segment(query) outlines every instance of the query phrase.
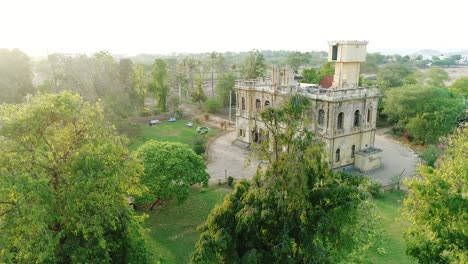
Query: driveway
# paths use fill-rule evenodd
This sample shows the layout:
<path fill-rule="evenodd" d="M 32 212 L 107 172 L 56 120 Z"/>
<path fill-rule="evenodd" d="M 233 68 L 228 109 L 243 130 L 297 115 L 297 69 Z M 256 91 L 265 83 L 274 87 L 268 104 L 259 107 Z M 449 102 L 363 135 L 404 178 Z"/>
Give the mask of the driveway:
<path fill-rule="evenodd" d="M 393 176 L 402 174 L 402 179 L 410 177 L 414 175 L 416 165 L 419 163 L 419 158 L 412 150 L 407 147 L 396 142 L 384 134 L 389 131 L 388 127 L 383 129 L 378 129 L 376 133 L 374 146 L 383 150 L 382 159 L 382 167 L 365 173 L 385 186 L 391 183 Z"/>
<path fill-rule="evenodd" d="M 236 131 L 231 131 L 215 139 L 209 146 L 209 153 L 210 159 L 207 165 L 207 171 L 211 177 L 209 182 L 217 182 L 220 180 L 225 180 L 225 176 L 231 176 L 237 179 L 246 178 L 251 179 L 255 173 L 259 162 L 253 158 L 250 164 L 245 163 L 250 151 L 233 144 L 236 138 Z"/>
<path fill-rule="evenodd" d="M 220 180 L 225 180 L 225 176 L 232 176 L 236 179 L 246 178 L 251 179 L 257 168 L 259 162 L 253 158 L 248 166 L 245 161 L 249 154 L 249 150 L 237 146 L 233 144 L 236 137 L 236 131 L 231 131 L 217 138 L 210 144 L 209 149 L 210 160 L 207 165 L 207 171 L 211 177 L 210 182 L 216 183 Z M 402 174 L 402 179 L 410 177 L 414 174 L 416 164 L 419 162 L 417 155 L 410 149 L 386 137 L 384 133 L 389 129 L 380 129 L 376 131 L 375 143 L 375 147 L 383 150 L 382 159 L 383 167 L 365 173 L 370 176 L 385 186 L 391 183 L 393 176 Z"/>

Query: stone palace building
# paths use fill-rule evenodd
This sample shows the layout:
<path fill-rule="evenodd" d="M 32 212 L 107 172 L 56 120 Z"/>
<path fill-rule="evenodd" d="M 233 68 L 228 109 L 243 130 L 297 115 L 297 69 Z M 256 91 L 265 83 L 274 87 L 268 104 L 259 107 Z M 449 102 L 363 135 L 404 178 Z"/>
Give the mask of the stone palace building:
<path fill-rule="evenodd" d="M 280 69 L 274 64 L 271 68 L 271 74 L 269 78 L 260 78 L 256 80 L 249 80 L 237 81 L 235 88 L 237 99 L 236 124 L 237 140 L 249 144 L 254 144 L 260 140 L 265 128 L 258 116 L 258 112 L 267 107 L 278 107 L 293 94 L 303 94 L 312 100 L 313 113 L 311 128 L 317 136 L 325 141 L 325 147 L 331 168 L 335 169 L 351 165 L 362 171 L 367 171 L 381 166 L 381 150 L 374 148 L 378 99 L 380 95 L 378 87 L 359 87 L 360 63 L 365 61 L 367 41 L 329 41 L 328 61 L 335 63 L 335 73 L 331 87 L 323 88 L 316 84 L 310 84 L 298 83 L 293 72 L 287 67 Z"/>

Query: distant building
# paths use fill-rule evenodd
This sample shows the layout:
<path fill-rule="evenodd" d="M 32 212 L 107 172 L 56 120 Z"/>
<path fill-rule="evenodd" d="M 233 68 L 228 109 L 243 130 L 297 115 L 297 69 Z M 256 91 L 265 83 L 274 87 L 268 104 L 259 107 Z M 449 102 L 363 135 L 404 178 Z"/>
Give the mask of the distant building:
<path fill-rule="evenodd" d="M 315 84 L 300 84 L 295 80 L 293 71 L 288 67 L 279 68 L 273 64 L 270 77 L 263 79 L 237 81 L 236 86 L 237 105 L 236 118 L 237 140 L 249 144 L 259 143 L 267 135 L 265 127 L 257 114 L 266 107 L 278 107 L 293 94 L 302 94 L 311 99 L 313 111 L 311 128 L 317 136 L 325 141 L 325 147 L 331 168 L 337 168 L 352 165 L 363 171 L 367 171 L 379 167 L 381 163 L 381 150 L 374 148 L 378 99 L 380 95 L 378 88 L 374 87 L 358 87 L 360 71 L 360 63 L 365 62 L 367 41 L 331 41 L 329 45 L 328 61 L 335 63 L 335 74 L 332 79 L 331 88 L 324 88 Z"/>

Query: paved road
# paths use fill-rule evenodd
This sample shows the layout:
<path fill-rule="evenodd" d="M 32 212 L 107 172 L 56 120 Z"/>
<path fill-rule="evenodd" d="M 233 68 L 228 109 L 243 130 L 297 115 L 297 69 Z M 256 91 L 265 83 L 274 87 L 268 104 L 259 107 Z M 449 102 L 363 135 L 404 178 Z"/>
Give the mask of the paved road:
<path fill-rule="evenodd" d="M 366 173 L 383 185 L 387 185 L 391 183 L 391 179 L 394 175 L 398 175 L 402 174 L 402 178 L 407 178 L 414 175 L 416 165 L 419 161 L 418 156 L 410 149 L 405 146 L 400 144 L 385 136 L 388 129 L 380 129 L 376 131 L 375 143 L 375 147 L 383 150 L 382 160 L 383 166 L 380 168 Z"/>
<path fill-rule="evenodd" d="M 236 131 L 231 131 L 217 138 L 210 144 L 209 149 L 210 160 L 207 165 L 207 171 L 211 177 L 210 182 L 217 182 L 225 179 L 225 175 L 232 176 L 237 179 L 246 178 L 251 178 L 256 171 L 258 163 L 258 161 L 254 160 L 247 167 L 246 160 L 250 152 L 246 149 L 241 148 L 233 144 L 236 137 Z"/>
<path fill-rule="evenodd" d="M 235 139 L 236 133 L 233 131 L 225 134 L 214 140 L 209 147 L 210 159 L 207 166 L 207 171 L 211 176 L 211 182 L 217 182 L 225 179 L 225 175 L 232 176 L 237 179 L 244 178 L 251 178 L 255 172 L 259 161 L 253 160 L 248 167 L 245 162 L 248 155 L 249 151 L 232 144 Z M 400 175 L 403 171 L 402 178 L 406 178 L 413 175 L 415 167 L 418 162 L 418 157 L 408 148 L 395 142 L 383 135 L 388 129 L 379 129 L 376 134 L 375 141 L 375 147 L 382 149 L 383 151 L 382 161 L 383 165 L 381 168 L 371 171 L 366 174 L 377 180 L 383 185 L 387 185 L 391 183 L 392 176 Z"/>

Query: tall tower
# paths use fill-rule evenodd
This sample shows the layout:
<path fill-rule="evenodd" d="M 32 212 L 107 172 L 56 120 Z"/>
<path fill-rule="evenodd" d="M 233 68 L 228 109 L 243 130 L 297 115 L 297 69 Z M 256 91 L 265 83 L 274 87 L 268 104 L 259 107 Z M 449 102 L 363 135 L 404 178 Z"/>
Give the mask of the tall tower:
<path fill-rule="evenodd" d="M 336 89 L 357 88 L 359 79 L 360 69 L 360 63 L 366 61 L 366 49 L 368 42 L 366 41 L 330 41 L 329 45 L 328 62 L 335 62 L 335 73 L 331 89 Z"/>

